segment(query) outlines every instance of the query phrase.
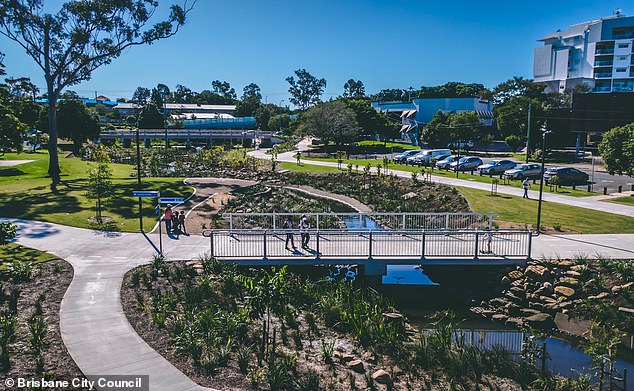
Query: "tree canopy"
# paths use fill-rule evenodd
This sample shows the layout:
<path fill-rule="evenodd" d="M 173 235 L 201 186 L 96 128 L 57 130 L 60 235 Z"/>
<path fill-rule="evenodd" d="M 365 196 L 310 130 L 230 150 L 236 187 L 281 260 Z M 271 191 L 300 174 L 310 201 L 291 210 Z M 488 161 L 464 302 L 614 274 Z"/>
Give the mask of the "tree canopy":
<path fill-rule="evenodd" d="M 93 71 L 117 58 L 124 50 L 133 46 L 151 44 L 159 40 L 173 36 L 185 22 L 186 16 L 192 7 L 172 5 L 168 16 L 165 20 L 148 27 L 150 20 L 158 6 L 158 0 L 128 0 L 106 1 L 81 0 L 67 1 L 56 14 L 45 13 L 44 0 L 7 0 L 0 3 L 0 33 L 20 45 L 42 70 L 47 88 L 49 132 L 49 174 L 54 185 L 59 182 L 60 174 L 57 146 L 58 131 L 56 118 L 57 108 L 57 99 L 65 88 L 90 79 Z"/>
<path fill-rule="evenodd" d="M 305 110 L 311 106 L 319 102 L 322 94 L 327 84 L 325 79 L 320 79 L 310 74 L 306 69 L 299 69 L 294 72 L 297 77 L 297 80 L 293 75 L 285 79 L 290 85 L 289 92 L 291 95 L 290 101 L 302 110 Z"/>
<path fill-rule="evenodd" d="M 386 113 L 379 113 L 372 107 L 369 101 L 362 99 L 343 99 L 342 101 L 347 108 L 351 109 L 354 113 L 359 126 L 363 134 L 368 135 L 379 135 L 383 139 L 392 139 L 398 137 L 400 124 L 390 119 Z"/>
<path fill-rule="evenodd" d="M 72 141 L 77 151 L 83 142 L 96 139 L 100 133 L 100 128 L 98 119 L 94 113 L 86 107 L 84 103 L 79 100 L 67 99 L 59 102 L 56 115 L 58 132 L 60 138 Z M 50 133 L 46 111 L 43 110 L 38 127 L 40 129 Z"/>
<path fill-rule="evenodd" d="M 433 147 L 441 147 L 443 148 L 452 143 L 471 141 L 478 143 L 488 142 L 491 138 L 491 134 L 478 115 L 472 111 L 466 111 L 461 113 L 445 112 L 439 110 L 435 114 L 431 121 L 425 126 L 422 132 L 422 138 L 424 142 L 429 144 Z"/>
<path fill-rule="evenodd" d="M 360 80 L 355 81 L 354 79 L 349 79 L 344 85 L 344 91 L 342 96 L 345 98 L 350 98 L 359 99 L 365 97 L 365 88 L 363 82 Z"/>
<path fill-rule="evenodd" d="M 634 176 L 634 123 L 623 126 L 614 128 L 604 134 L 598 149 L 607 170 L 612 175 L 616 174 L 623 175 Z"/>
<path fill-rule="evenodd" d="M 320 104 L 310 109 L 301 115 L 300 124 L 300 129 L 305 132 L 319 138 L 326 143 L 333 142 L 339 145 L 356 141 L 360 133 L 360 129 L 356 119 L 354 111 L 346 107 L 344 103 L 340 101 L 333 101 Z"/>
<path fill-rule="evenodd" d="M 149 103 L 144 106 L 139 115 L 138 124 L 139 129 L 159 129 L 163 128 L 164 124 L 164 118 L 156 105 L 152 103 Z"/>

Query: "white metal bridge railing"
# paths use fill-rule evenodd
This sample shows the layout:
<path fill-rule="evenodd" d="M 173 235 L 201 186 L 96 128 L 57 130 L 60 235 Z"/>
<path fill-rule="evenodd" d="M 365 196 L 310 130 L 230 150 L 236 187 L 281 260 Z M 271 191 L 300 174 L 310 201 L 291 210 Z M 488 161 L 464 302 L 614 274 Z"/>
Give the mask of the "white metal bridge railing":
<path fill-rule="evenodd" d="M 204 230 L 203 235 L 210 238 L 210 254 L 220 259 L 330 259 L 339 260 L 386 259 L 407 261 L 430 258 L 449 259 L 456 258 L 479 259 L 497 259 L 502 258 L 529 259 L 531 250 L 531 230 L 363 230 L 331 229 L 302 231 L 310 235 L 309 249 L 291 250 L 286 248 L 287 235 L 293 235 L 295 243 L 299 248 L 301 239 L 299 230 L 270 229 L 234 229 L 232 230 Z"/>
<path fill-rule="evenodd" d="M 221 216 L 229 223 L 229 229 L 278 229 L 283 228 L 285 220 L 291 216 L 294 226 L 298 225 L 300 216 L 305 214 L 311 227 L 315 229 L 399 229 L 403 230 L 414 229 L 492 229 L 494 213 L 381 213 L 377 212 L 367 213 L 322 213 L 226 213 Z"/>

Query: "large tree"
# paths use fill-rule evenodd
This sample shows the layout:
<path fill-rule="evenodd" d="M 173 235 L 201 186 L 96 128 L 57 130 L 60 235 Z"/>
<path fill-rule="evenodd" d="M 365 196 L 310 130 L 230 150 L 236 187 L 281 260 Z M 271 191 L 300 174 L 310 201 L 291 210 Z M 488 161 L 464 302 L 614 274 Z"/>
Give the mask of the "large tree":
<path fill-rule="evenodd" d="M 164 127 L 164 118 L 159 109 L 154 103 L 149 103 L 144 106 L 139 115 L 138 124 L 139 129 L 160 129 Z"/>
<path fill-rule="evenodd" d="M 45 13 L 43 0 L 5 0 L 0 3 L 0 33 L 19 44 L 43 71 L 47 89 L 49 127 L 50 131 L 49 150 L 49 167 L 48 172 L 54 185 L 59 182 L 60 172 L 57 148 L 58 133 L 56 116 L 57 112 L 57 100 L 64 88 L 90 79 L 93 71 L 101 66 L 109 63 L 129 47 L 153 43 L 159 40 L 173 36 L 185 22 L 186 16 L 192 7 L 172 5 L 167 20 L 148 26 L 159 3 L 155 0 L 122 0 L 112 1 L 78 0 L 66 2 L 56 14 Z"/>
<path fill-rule="evenodd" d="M 10 149 L 22 150 L 23 142 L 26 136 L 27 126 L 19 118 L 19 112 L 15 112 L 20 99 L 15 97 L 10 91 L 7 85 L 0 83 L 0 155 Z M 4 55 L 0 52 L 0 75 L 5 75 L 4 65 L 2 62 Z"/>
<path fill-rule="evenodd" d="M 360 80 L 355 81 L 354 79 L 349 79 L 344 85 L 344 91 L 342 96 L 346 98 L 350 98 L 359 99 L 365 97 L 365 88 L 363 82 Z"/>
<path fill-rule="evenodd" d="M 300 129 L 305 132 L 319 138 L 326 143 L 333 142 L 339 145 L 352 142 L 357 141 L 360 133 L 360 129 L 356 119 L 354 111 L 346 107 L 344 103 L 340 101 L 333 101 L 320 104 L 310 109 L 301 115 L 300 124 Z"/>
<path fill-rule="evenodd" d="M 342 100 L 346 106 L 346 107 L 354 111 L 358 124 L 364 134 L 369 135 L 379 134 L 382 139 L 392 139 L 398 137 L 400 124 L 390 119 L 386 113 L 379 113 L 372 107 L 369 101 L 362 99 L 346 99 Z"/>
<path fill-rule="evenodd" d="M 255 83 L 251 83 L 249 84 L 243 88 L 243 94 L 241 98 L 243 101 L 247 99 L 252 98 L 256 99 L 260 102 L 262 98 L 261 91 L 260 87 L 256 84 Z"/>
<path fill-rule="evenodd" d="M 147 88 L 139 86 L 134 92 L 131 99 L 133 102 L 139 105 L 144 105 L 147 103 L 151 96 L 151 90 Z"/>
<path fill-rule="evenodd" d="M 100 130 L 98 119 L 94 113 L 86 107 L 82 101 L 70 99 L 60 100 L 57 106 L 57 111 L 56 115 L 58 135 L 60 138 L 69 140 L 73 142 L 76 152 L 82 144 L 88 140 L 94 140 L 99 136 Z M 39 129 L 50 132 L 47 113 L 42 111 L 42 116 L 38 125 Z"/>
<path fill-rule="evenodd" d="M 319 79 L 312 75 L 305 69 L 299 69 L 294 72 L 297 77 L 297 80 L 293 75 L 285 79 L 290 84 L 289 91 L 291 95 L 290 101 L 302 110 L 305 110 L 311 106 L 319 102 L 322 93 L 327 84 L 325 78 Z"/>
<path fill-rule="evenodd" d="M 213 92 L 221 96 L 223 100 L 223 104 L 235 104 L 237 97 L 234 87 L 233 89 L 228 82 L 216 80 L 212 82 L 212 88 Z"/>
<path fill-rule="evenodd" d="M 634 178 L 634 123 L 623 126 L 614 128 L 604 134 L 601 142 L 599 145 L 599 152 L 607 170 L 612 175 L 616 174 L 623 175 L 627 175 Z"/>

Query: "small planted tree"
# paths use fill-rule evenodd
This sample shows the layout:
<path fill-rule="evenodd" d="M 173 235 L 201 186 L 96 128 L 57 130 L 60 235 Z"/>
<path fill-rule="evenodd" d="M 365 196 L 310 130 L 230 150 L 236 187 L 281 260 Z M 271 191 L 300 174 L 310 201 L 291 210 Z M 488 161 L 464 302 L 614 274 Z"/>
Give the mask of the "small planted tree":
<path fill-rule="evenodd" d="M 104 151 L 100 150 L 95 152 L 95 157 L 98 165 L 90 171 L 88 181 L 88 187 L 86 196 L 90 199 L 96 200 L 96 210 L 95 219 L 100 225 L 103 221 L 102 216 L 102 203 L 106 201 L 111 193 L 112 189 L 112 172 L 109 165 L 110 159 Z"/>
<path fill-rule="evenodd" d="M 5 223 L 0 223 L 0 245 L 5 243 L 15 238 L 17 227 L 13 224 L 9 222 L 3 222 Z"/>

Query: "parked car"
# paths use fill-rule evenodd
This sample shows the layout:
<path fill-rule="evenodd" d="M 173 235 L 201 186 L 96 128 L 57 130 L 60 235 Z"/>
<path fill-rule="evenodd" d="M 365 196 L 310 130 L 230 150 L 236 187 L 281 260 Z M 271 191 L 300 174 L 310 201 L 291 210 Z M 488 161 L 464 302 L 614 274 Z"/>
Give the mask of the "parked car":
<path fill-rule="evenodd" d="M 531 164 L 522 164 L 516 165 L 513 169 L 505 171 L 504 175 L 510 179 L 538 178 L 541 174 L 541 165 L 533 163 Z"/>
<path fill-rule="evenodd" d="M 493 175 L 502 174 L 506 171 L 514 168 L 518 164 L 510 160 L 499 160 L 495 159 L 497 160 L 492 160 L 487 163 L 480 166 L 478 168 L 481 174 L 489 175 Z"/>
<path fill-rule="evenodd" d="M 413 164 L 420 165 L 426 165 L 430 163 L 432 159 L 438 160 L 438 158 L 450 155 L 451 151 L 448 149 L 433 149 L 431 150 L 425 150 L 418 154 L 412 156 L 411 160 Z"/>
<path fill-rule="evenodd" d="M 569 167 L 557 167 L 555 168 L 549 168 L 545 170 L 544 176 L 544 180 L 547 182 L 551 181 L 556 176 L 558 185 L 566 185 L 587 184 L 589 178 L 588 174 L 579 170 L 575 168 Z"/>
<path fill-rule="evenodd" d="M 421 150 L 416 154 L 410 156 L 405 159 L 405 163 L 409 165 L 415 165 L 416 163 L 417 158 L 422 157 L 425 152 L 430 151 L 426 149 L 425 150 Z"/>
<path fill-rule="evenodd" d="M 408 157 L 410 157 L 416 154 L 421 152 L 423 150 L 407 150 L 400 154 L 396 155 L 392 160 L 396 163 L 404 163 Z"/>
<path fill-rule="evenodd" d="M 448 148 L 457 149 L 457 148 L 464 149 L 469 149 L 474 147 L 475 145 L 473 141 L 469 140 L 468 141 L 454 142 L 448 143 L 447 146 Z"/>
<path fill-rule="evenodd" d="M 456 155 L 451 155 L 439 160 L 436 163 L 436 167 L 439 169 L 446 169 L 450 168 L 450 164 L 459 159 Z"/>
<path fill-rule="evenodd" d="M 468 156 L 460 158 L 458 161 L 455 161 L 450 164 L 450 168 L 455 171 L 466 171 L 474 169 L 483 164 L 483 160 L 478 157 L 474 156 Z"/>

